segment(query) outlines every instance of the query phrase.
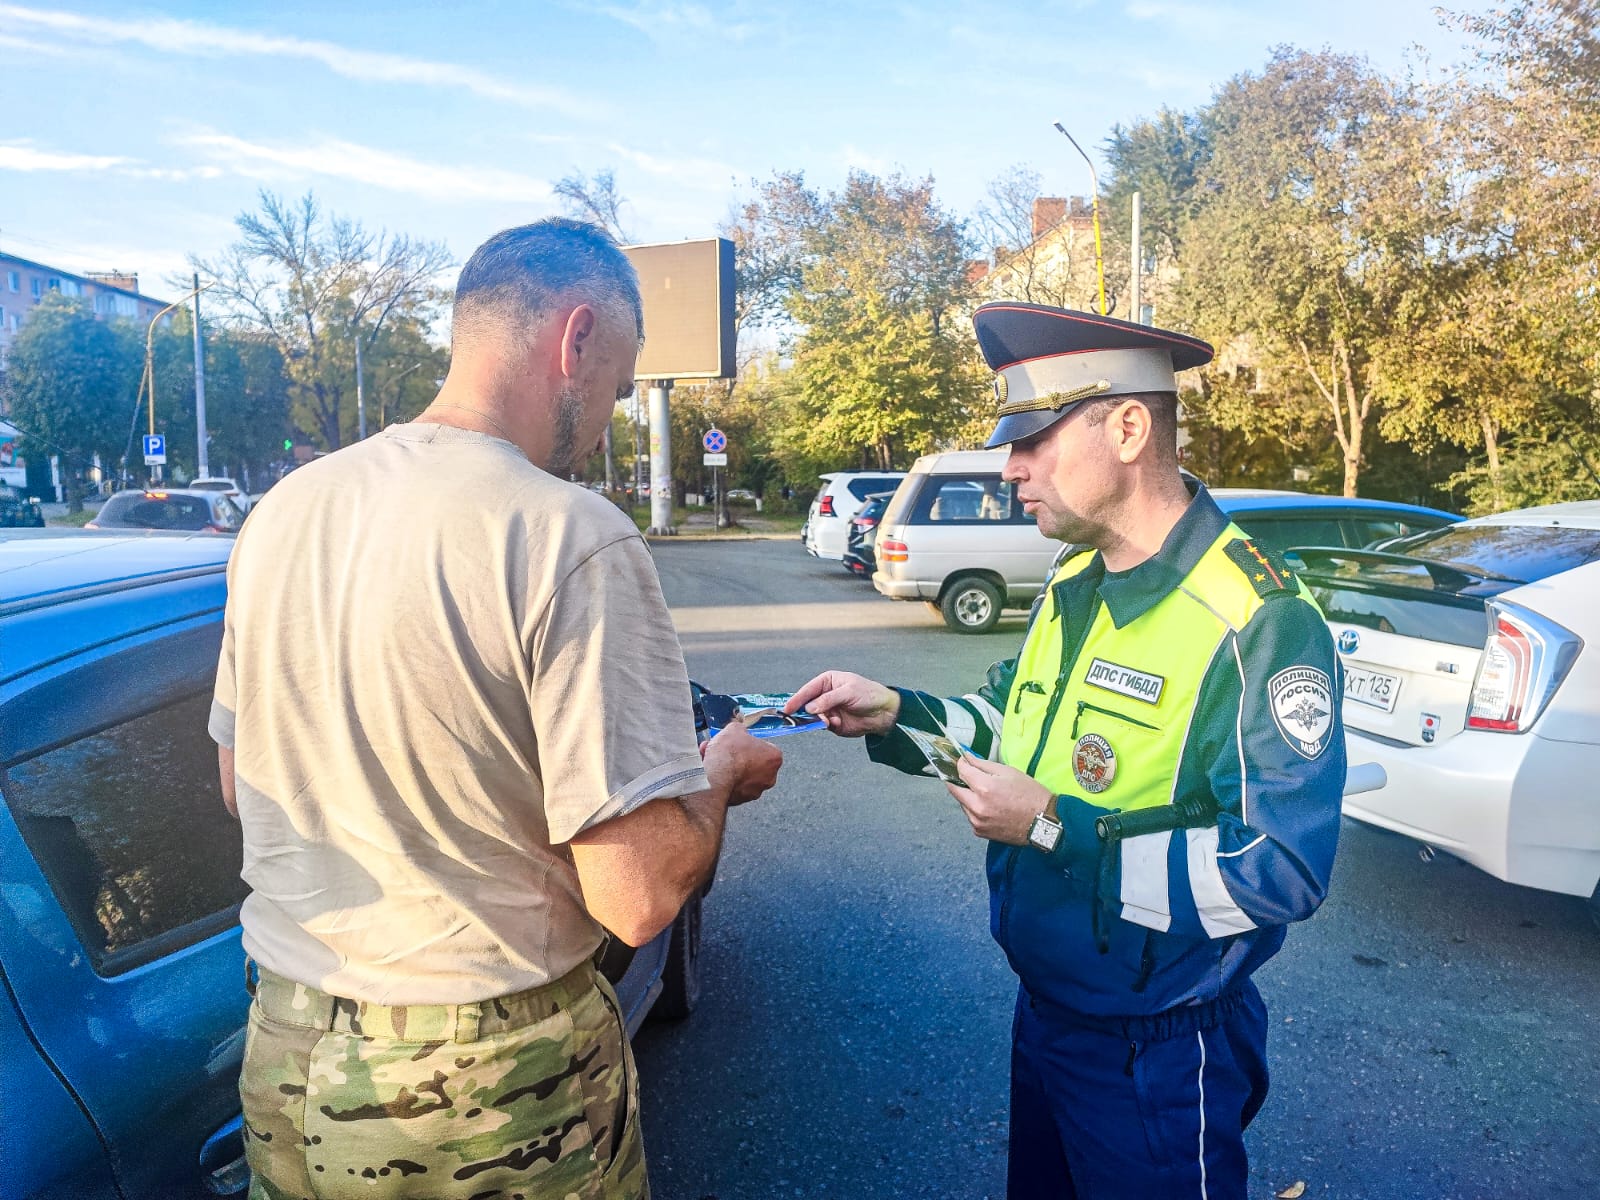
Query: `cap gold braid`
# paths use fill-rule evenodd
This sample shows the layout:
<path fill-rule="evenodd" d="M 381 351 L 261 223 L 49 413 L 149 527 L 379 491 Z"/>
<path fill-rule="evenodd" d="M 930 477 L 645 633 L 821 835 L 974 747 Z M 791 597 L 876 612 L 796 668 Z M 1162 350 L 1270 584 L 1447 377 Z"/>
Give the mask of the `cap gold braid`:
<path fill-rule="evenodd" d="M 998 415 L 1002 417 L 1045 410 L 1058 411 L 1067 405 L 1086 398 L 1108 392 L 1113 385 L 1109 380 L 1101 379 L 1089 384 L 1063 391 L 1052 391 L 1029 399 L 1012 401 L 1007 399 L 1007 390 L 1004 375 L 997 375 L 996 391 L 1001 401 Z"/>

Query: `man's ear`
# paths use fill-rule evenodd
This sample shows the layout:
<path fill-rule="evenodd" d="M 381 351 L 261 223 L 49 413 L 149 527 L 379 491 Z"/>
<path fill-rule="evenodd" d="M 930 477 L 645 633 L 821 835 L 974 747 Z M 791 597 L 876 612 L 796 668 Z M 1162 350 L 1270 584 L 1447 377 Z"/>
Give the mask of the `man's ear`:
<path fill-rule="evenodd" d="M 1138 459 L 1150 441 L 1153 428 L 1153 418 L 1146 404 L 1138 398 L 1131 398 L 1115 410 L 1107 423 L 1113 448 L 1121 462 L 1129 464 Z"/>
<path fill-rule="evenodd" d="M 595 311 L 588 304 L 580 304 L 569 314 L 563 330 L 561 344 L 561 372 L 567 378 L 572 380 L 577 374 L 582 356 L 589 351 L 597 322 Z"/>

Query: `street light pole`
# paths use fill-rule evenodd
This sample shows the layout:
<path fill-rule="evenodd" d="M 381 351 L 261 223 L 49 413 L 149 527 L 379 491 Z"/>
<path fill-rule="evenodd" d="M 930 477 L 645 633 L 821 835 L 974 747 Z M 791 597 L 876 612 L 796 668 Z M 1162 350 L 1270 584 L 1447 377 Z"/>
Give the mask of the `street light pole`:
<path fill-rule="evenodd" d="M 146 392 L 148 407 L 148 431 L 152 436 L 156 433 L 154 410 L 153 337 L 154 326 L 165 316 L 185 303 L 200 292 L 209 288 L 212 284 L 199 285 L 197 280 L 197 287 L 179 299 L 156 313 L 147 325 L 146 349 L 144 371 Z M 154 469 L 154 480 L 159 481 L 162 475 L 161 469 L 158 464 Z"/>
<path fill-rule="evenodd" d="M 1130 299 L 1129 321 L 1143 324 L 1141 313 L 1142 298 L 1141 287 L 1141 275 L 1143 264 L 1142 254 L 1141 209 L 1141 192 L 1135 189 L 1132 196 Z"/>
<path fill-rule="evenodd" d="M 198 476 L 204 478 L 210 476 L 208 453 L 208 435 L 206 411 L 204 368 L 199 299 L 200 286 L 197 272 L 193 276 L 194 287 L 193 296 L 193 330 L 195 373 L 195 396 L 197 431 L 197 460 Z"/>
<path fill-rule="evenodd" d="M 1093 189 L 1092 214 L 1095 245 L 1095 258 L 1098 281 L 1098 289 L 1101 316 L 1108 315 L 1107 311 L 1098 206 L 1099 189 L 1097 175 L 1092 160 L 1058 120 L 1053 126 L 1070 141 L 1089 167 Z"/>

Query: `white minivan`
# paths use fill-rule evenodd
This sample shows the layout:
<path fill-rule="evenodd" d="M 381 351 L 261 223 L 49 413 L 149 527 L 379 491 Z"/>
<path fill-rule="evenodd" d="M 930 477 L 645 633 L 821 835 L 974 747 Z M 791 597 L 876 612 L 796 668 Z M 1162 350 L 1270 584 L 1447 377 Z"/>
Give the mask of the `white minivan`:
<path fill-rule="evenodd" d="M 922 599 L 939 608 L 950 628 L 963 632 L 984 632 L 996 624 L 1004 607 L 1027 607 L 1044 584 L 1060 545 L 1045 539 L 1014 497 L 1014 485 L 999 478 L 1007 457 L 1007 450 L 937 452 L 919 458 L 897 489 L 878 527 L 873 587 L 891 599 Z"/>
<path fill-rule="evenodd" d="M 983 633 L 993 628 L 1006 608 L 1027 608 L 1046 581 L 1063 545 L 1046 538 L 1015 501 L 1013 486 L 1000 478 L 1008 450 L 941 452 L 920 457 L 895 493 L 877 529 L 875 588 L 892 599 L 922 599 L 939 610 L 950 628 L 961 633 Z M 1361 547 L 1376 541 L 1452 524 L 1460 518 L 1442 511 L 1386 501 L 1250 489 L 1219 489 L 1209 493 L 1221 510 L 1255 539 L 1276 550 L 1296 546 Z"/>

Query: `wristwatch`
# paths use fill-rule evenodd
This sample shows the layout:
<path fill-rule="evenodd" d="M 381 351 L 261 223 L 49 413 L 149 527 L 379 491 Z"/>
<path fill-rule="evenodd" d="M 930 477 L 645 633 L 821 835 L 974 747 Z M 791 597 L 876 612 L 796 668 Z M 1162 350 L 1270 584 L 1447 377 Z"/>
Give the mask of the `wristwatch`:
<path fill-rule="evenodd" d="M 1028 843 L 1045 854 L 1053 853 L 1060 844 L 1063 833 L 1063 827 L 1056 815 L 1056 797 L 1052 795 L 1045 809 L 1035 816 L 1029 829 L 1027 837 Z"/>

